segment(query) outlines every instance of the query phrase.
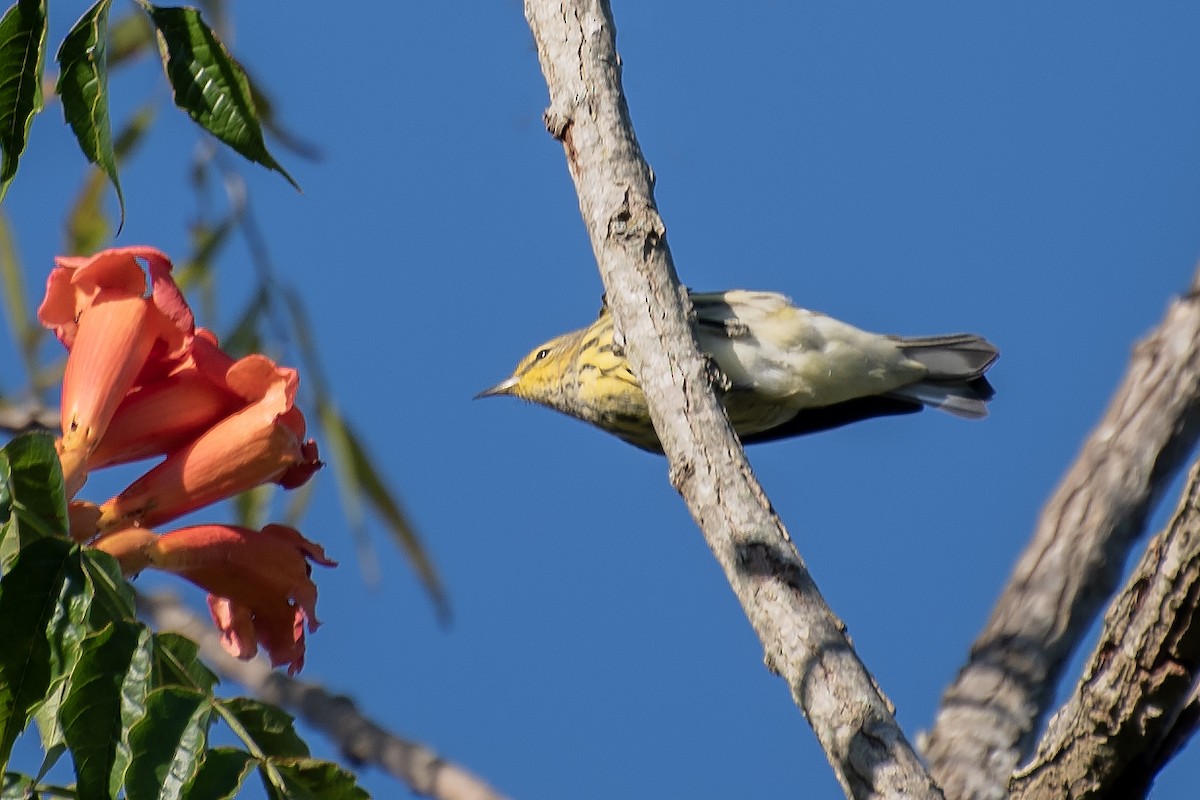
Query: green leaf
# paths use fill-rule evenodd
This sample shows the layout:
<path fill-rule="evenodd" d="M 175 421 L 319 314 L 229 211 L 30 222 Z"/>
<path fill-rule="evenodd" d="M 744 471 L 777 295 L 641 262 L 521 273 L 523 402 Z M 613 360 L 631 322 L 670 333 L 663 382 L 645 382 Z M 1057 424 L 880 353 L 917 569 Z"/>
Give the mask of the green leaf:
<path fill-rule="evenodd" d="M 128 741 L 129 729 L 146 714 L 145 701 L 149 688 L 151 652 L 149 631 L 142 625 L 131 622 L 122 622 L 108 626 L 84 640 L 79 661 L 72 675 L 70 691 L 62 706 L 61 717 L 66 740 L 74 759 L 80 797 L 116 797 L 132 757 Z"/>
<path fill-rule="evenodd" d="M 141 0 L 158 32 L 159 48 L 168 80 L 171 85 L 176 105 L 187 113 L 200 125 L 244 157 L 278 172 L 299 191 L 299 186 L 267 150 L 246 75 L 215 34 L 203 21 L 198 9 L 186 7 L 159 7 Z"/>
<path fill-rule="evenodd" d="M 0 483 L 6 487 L 0 501 L 0 523 L 15 515 L 19 527 L 41 535 L 65 536 L 68 529 L 65 492 L 60 465 L 51 436 L 43 433 L 31 433 L 16 438 L 0 449 Z M 23 532 L 22 539 L 29 539 Z"/>
<path fill-rule="evenodd" d="M 184 794 L 185 800 L 232 800 L 237 797 L 243 783 L 257 762 L 250 754 L 236 748 L 223 747 L 213 749 L 208 752 L 196 776 L 186 788 Z"/>
<path fill-rule="evenodd" d="M 237 732 L 239 736 L 248 736 L 262 754 L 274 758 L 307 757 L 309 753 L 308 747 L 295 731 L 292 717 L 280 708 L 247 698 L 235 698 L 222 703 L 225 709 L 233 715 L 243 730 Z"/>
<path fill-rule="evenodd" d="M 16 173 L 19 159 L 25 149 L 33 116 L 44 108 L 41 85 L 43 77 L 47 23 L 45 0 L 18 0 L 0 19 L 0 90 L 0 200 L 2 202 Z"/>
<path fill-rule="evenodd" d="M 90 619 L 91 629 L 98 630 L 108 623 L 127 620 L 135 617 L 135 599 L 133 589 L 122 575 L 119 563 L 116 558 L 106 553 L 90 548 L 81 550 L 83 571 L 93 599 Z"/>
<path fill-rule="evenodd" d="M 154 665 L 156 686 L 174 686 L 198 690 L 210 695 L 218 682 L 216 675 L 199 660 L 199 648 L 193 641 L 181 635 L 170 633 L 160 633 L 155 636 L 155 658 Z"/>
<path fill-rule="evenodd" d="M 38 728 L 44 755 L 42 764 L 39 770 L 39 780 L 47 775 L 67 749 L 64 735 L 59 716 L 62 702 L 69 688 L 69 676 L 64 676 L 54 683 L 45 700 L 38 705 L 34 713 L 34 720 Z"/>
<path fill-rule="evenodd" d="M 119 231 L 124 221 L 124 201 L 118 175 L 109 115 L 107 49 L 109 9 L 112 0 L 98 0 L 78 21 L 65 38 L 57 53 L 60 72 L 56 88 L 61 99 L 65 121 L 70 125 L 85 156 L 108 176 L 117 194 L 120 210 Z"/>
<path fill-rule="evenodd" d="M 285 797 L 291 800 L 370 800 L 370 795 L 357 784 L 354 774 L 343 768 L 330 762 L 313 759 L 297 759 L 284 763 L 276 762 L 274 766 L 283 779 L 286 787 Z M 268 791 L 273 796 L 277 796 L 268 783 Z"/>
<path fill-rule="evenodd" d="M 55 655 L 50 640 L 54 619 L 73 616 L 63 605 L 71 601 L 84 583 L 79 579 L 76 549 L 70 542 L 53 538 L 42 538 L 24 547 L 0 583 L 0 618 L 4 625 L 4 643 L 0 650 L 0 770 L 6 764 L 16 737 L 24 730 L 34 706 L 45 698 L 54 678 Z"/>
<path fill-rule="evenodd" d="M 17 343 L 26 373 L 32 378 L 38 367 L 38 347 L 47 331 L 33 319 L 30 310 L 30 299 L 26 291 L 25 275 L 27 271 L 22 263 L 9 222 L 4 215 L 0 213 L 0 281 L 3 309 L 8 320 L 13 341 Z"/>
<path fill-rule="evenodd" d="M 175 800 L 184 796 L 184 789 L 196 776 L 205 753 L 211 706 L 203 693 L 176 687 L 165 687 L 151 692 L 147 698 L 145 715 L 132 728 L 129 735 L 132 760 L 126 774 L 125 787 L 127 800 Z"/>

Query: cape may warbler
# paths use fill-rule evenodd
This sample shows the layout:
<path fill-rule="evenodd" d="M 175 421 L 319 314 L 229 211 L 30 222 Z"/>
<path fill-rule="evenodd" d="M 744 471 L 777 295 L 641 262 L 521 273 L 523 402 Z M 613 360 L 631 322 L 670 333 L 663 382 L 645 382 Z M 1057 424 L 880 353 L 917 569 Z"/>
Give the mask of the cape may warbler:
<path fill-rule="evenodd" d="M 744 443 L 765 441 L 831 428 L 870 417 L 907 413 L 928 405 L 965 418 L 984 418 L 993 391 L 983 374 L 998 356 L 997 349 L 980 336 L 965 334 L 910 338 L 869 333 L 827 316 L 793 306 L 788 298 L 777 293 L 734 290 L 718 293 L 690 293 L 694 311 L 693 327 L 701 350 L 711 356 L 727 380 L 722 398 L 731 422 Z M 530 352 L 518 364 L 511 377 L 476 396 L 511 395 L 552 408 L 602 428 L 643 449 L 661 452 L 643 393 L 625 358 L 614 348 L 612 318 L 605 307 L 591 326 L 553 339 Z"/>

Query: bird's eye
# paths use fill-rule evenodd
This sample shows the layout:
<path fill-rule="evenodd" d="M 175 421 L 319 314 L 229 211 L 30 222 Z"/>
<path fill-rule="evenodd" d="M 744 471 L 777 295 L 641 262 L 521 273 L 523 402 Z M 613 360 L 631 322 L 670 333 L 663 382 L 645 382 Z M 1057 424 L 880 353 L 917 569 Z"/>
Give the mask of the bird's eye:
<path fill-rule="evenodd" d="M 550 351 L 547 347 L 538 351 L 535 357 L 534 361 L 539 361 L 543 359 L 549 355 Z"/>

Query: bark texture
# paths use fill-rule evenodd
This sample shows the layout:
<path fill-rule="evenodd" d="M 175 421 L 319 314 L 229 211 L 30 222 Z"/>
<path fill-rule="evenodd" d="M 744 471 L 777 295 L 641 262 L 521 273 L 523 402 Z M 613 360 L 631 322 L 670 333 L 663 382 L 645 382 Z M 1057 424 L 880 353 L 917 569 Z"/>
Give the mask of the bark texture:
<path fill-rule="evenodd" d="M 1179 509 L 1169 526 L 1153 540 L 1124 589 L 1109 608 L 1101 638 L 1072 697 L 1053 718 L 1031 764 L 1013 780 L 1010 796 L 1018 800 L 1121 798 L 1142 797 L 1158 769 L 1179 746 L 1172 736 L 1194 688 L 1200 660 L 1200 621 L 1197 604 L 1200 593 L 1200 465 L 1193 469 Z"/>
<path fill-rule="evenodd" d="M 653 177 L 636 141 L 622 89 L 613 20 L 607 2 L 526 0 L 525 8 L 551 98 L 545 119 L 549 132 L 562 143 L 620 339 L 623 334 L 628 358 L 647 396 L 655 427 L 669 461 L 671 482 L 683 496 L 762 643 L 768 668 L 783 677 L 813 728 L 848 797 L 940 797 L 894 719 L 892 708 L 855 654 L 840 621 L 825 604 L 795 548 L 754 477 L 711 386 L 710 367 L 699 354 L 688 323 L 688 300 L 678 281 L 665 240 L 665 227 L 653 200 Z"/>
<path fill-rule="evenodd" d="M 1200 271 L 1185 294 L 1172 303 L 1161 325 L 1136 347 L 1127 373 L 1102 419 L 1041 514 L 1033 538 L 1022 555 L 985 628 L 972 647 L 968 661 L 944 695 L 927 750 L 931 771 L 949 799 L 996 800 L 1006 797 L 1009 778 L 1030 751 L 1066 661 L 1117 584 L 1131 549 L 1144 530 L 1148 513 L 1197 441 L 1200 401 Z"/>

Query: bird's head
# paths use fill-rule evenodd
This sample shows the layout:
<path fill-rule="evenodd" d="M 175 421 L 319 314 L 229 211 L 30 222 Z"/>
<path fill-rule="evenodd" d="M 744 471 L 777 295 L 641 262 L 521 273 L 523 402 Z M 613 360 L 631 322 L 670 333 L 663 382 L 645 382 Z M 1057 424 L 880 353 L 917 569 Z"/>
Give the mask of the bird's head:
<path fill-rule="evenodd" d="M 575 376 L 571 374 L 573 361 L 578 349 L 579 331 L 557 337 L 531 350 L 517 365 L 509 378 L 477 394 L 475 398 L 509 395 L 556 408 L 562 407 L 562 397 L 576 384 Z"/>

